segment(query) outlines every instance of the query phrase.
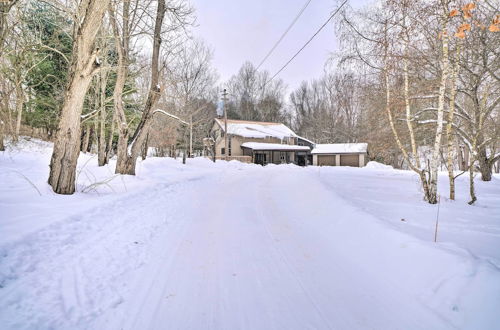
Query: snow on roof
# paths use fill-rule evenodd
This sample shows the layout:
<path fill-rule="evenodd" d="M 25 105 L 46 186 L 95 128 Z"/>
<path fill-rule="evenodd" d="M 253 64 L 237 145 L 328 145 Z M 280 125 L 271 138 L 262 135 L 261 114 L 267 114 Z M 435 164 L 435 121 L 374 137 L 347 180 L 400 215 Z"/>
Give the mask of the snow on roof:
<path fill-rule="evenodd" d="M 303 140 L 313 145 L 317 144 L 316 143 L 308 139 L 301 136 L 297 136 L 298 138 Z"/>
<path fill-rule="evenodd" d="M 260 138 L 273 137 L 281 139 L 288 137 L 296 137 L 297 135 L 289 128 L 283 124 L 279 123 L 265 122 L 248 121 L 236 120 L 228 120 L 228 133 L 234 135 L 250 138 Z M 220 119 L 216 119 L 216 120 L 220 127 L 224 130 L 224 120 Z"/>
<path fill-rule="evenodd" d="M 311 149 L 307 146 L 302 146 L 283 144 L 262 143 L 256 142 L 246 142 L 242 144 L 241 143 L 241 147 L 256 150 L 273 150 L 288 151 L 286 150 L 295 151 L 308 151 Z"/>
<path fill-rule="evenodd" d="M 362 153 L 366 153 L 368 145 L 367 143 L 345 143 L 341 144 L 316 144 L 315 148 L 310 152 L 313 154 L 335 154 Z"/>

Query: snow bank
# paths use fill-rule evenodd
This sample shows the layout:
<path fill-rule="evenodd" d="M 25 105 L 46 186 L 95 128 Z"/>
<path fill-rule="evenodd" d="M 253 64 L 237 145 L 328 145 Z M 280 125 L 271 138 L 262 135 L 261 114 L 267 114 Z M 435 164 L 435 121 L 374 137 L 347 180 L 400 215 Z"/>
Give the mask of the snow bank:
<path fill-rule="evenodd" d="M 374 161 L 370 161 L 366 164 L 365 168 L 369 169 L 384 170 L 393 170 L 393 167 L 389 165 L 384 164 Z"/>

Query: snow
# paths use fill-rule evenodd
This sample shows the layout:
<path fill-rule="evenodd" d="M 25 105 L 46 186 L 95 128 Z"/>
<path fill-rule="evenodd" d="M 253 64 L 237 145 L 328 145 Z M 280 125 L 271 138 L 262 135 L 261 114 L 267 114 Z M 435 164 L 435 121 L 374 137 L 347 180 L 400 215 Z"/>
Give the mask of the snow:
<path fill-rule="evenodd" d="M 312 154 L 331 154 L 354 153 L 366 153 L 368 147 L 367 143 L 340 143 L 336 144 L 316 144 L 314 149 L 312 150 Z"/>
<path fill-rule="evenodd" d="M 257 122 L 248 121 L 230 120 L 228 118 L 227 128 L 229 134 L 236 135 L 248 138 L 259 138 L 274 137 L 280 139 L 288 138 L 297 136 L 293 131 L 283 124 L 279 123 Z M 215 119 L 224 131 L 225 124 L 224 126 L 224 120 L 220 119 Z"/>
<path fill-rule="evenodd" d="M 314 146 L 316 143 L 308 139 L 301 136 L 297 136 L 298 138 L 303 140 L 309 143 Z"/>
<path fill-rule="evenodd" d="M 301 151 L 310 151 L 310 148 L 307 146 L 290 145 L 284 144 L 261 143 L 259 143 L 261 142 L 246 142 L 240 145 L 243 147 L 255 150 L 280 150 Z"/>
<path fill-rule="evenodd" d="M 392 166 L 384 164 L 374 161 L 369 161 L 366 165 L 365 167 L 369 169 L 373 169 L 378 170 L 376 169 L 383 170 L 392 170 L 393 168 Z"/>
<path fill-rule="evenodd" d="M 158 113 L 160 113 L 167 116 L 177 120 L 178 121 L 185 125 L 190 126 L 190 123 L 187 122 L 183 120 L 177 116 L 169 113 L 160 109 L 158 109 L 154 111 L 153 114 Z"/>
<path fill-rule="evenodd" d="M 440 176 L 440 208 L 438 243 L 433 242 L 437 206 L 422 202 L 416 175 L 373 164 L 364 168 L 269 166 L 220 161 L 215 164 L 204 158 L 188 159 L 186 165 L 171 158 L 149 158 L 138 163 L 136 176 L 114 176 L 114 163 L 99 169 L 95 155 L 80 154 L 77 192 L 71 196 L 54 195 L 46 183 L 52 145 L 37 140 L 23 141 L 0 155 L 0 325 L 4 329 L 356 329 L 497 329 L 500 318 L 500 177 L 495 174 L 492 182 L 476 181 L 479 201 L 474 207 L 467 205 L 467 177 L 457 179 L 457 201 L 446 200 L 446 172 Z"/>

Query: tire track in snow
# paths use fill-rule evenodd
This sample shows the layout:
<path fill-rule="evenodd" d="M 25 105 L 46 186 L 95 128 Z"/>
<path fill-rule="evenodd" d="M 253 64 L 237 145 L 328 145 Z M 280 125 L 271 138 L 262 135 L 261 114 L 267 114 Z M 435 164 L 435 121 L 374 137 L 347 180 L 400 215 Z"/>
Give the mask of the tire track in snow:
<path fill-rule="evenodd" d="M 172 245 L 166 244 L 173 258 L 152 273 L 143 272 L 145 294 L 139 299 L 140 303 L 124 308 L 126 314 L 133 315 L 122 323 L 125 329 L 160 329 L 164 328 L 209 329 L 311 329 L 326 328 L 324 321 L 305 296 L 303 290 L 290 273 L 289 269 L 273 248 L 274 241 L 266 232 L 258 206 L 260 191 L 254 181 L 257 176 L 261 180 L 262 168 L 244 176 L 227 173 L 215 184 L 219 189 L 211 187 L 199 187 L 196 193 L 207 197 L 197 205 L 197 209 L 186 213 L 186 227 L 180 237 Z M 188 207 L 190 201 L 184 201 Z"/>
<path fill-rule="evenodd" d="M 401 328 L 428 329 L 431 324 L 434 329 L 452 328 L 451 324 L 435 311 L 420 303 L 417 299 L 394 283 L 378 276 L 373 278 L 372 269 L 364 267 L 362 260 L 371 256 L 352 252 L 362 246 L 369 247 L 373 240 L 383 240 L 384 236 L 377 237 L 370 233 L 371 225 L 364 222 L 371 217 L 345 204 L 343 200 L 330 191 L 324 189 L 318 177 L 306 169 L 294 172 L 272 173 L 263 181 L 261 197 L 262 205 L 266 210 L 270 232 L 280 243 L 276 245 L 294 273 L 300 275 L 304 289 L 324 312 L 333 323 L 333 328 L 375 328 L 396 329 Z M 407 312 L 411 317 L 397 319 L 390 315 Z M 310 203 L 308 207 L 301 203 L 304 195 Z M 357 231 L 355 227 L 367 225 L 366 235 L 361 227 Z M 350 242 L 345 247 L 337 242 Z M 308 182 L 307 186 L 301 187 L 301 182 Z M 350 241 L 344 241 L 348 236 Z M 345 283 L 340 286 L 336 283 Z"/>
<path fill-rule="evenodd" d="M 119 305 L 123 300 L 122 295 L 128 290 L 120 280 L 124 274 L 141 267 L 148 254 L 148 247 L 144 244 L 156 236 L 165 226 L 165 215 L 176 211 L 176 203 L 168 203 L 174 191 L 189 190 L 190 181 L 200 179 L 195 178 L 187 181 L 172 185 L 161 184 L 146 192 L 134 193 L 100 206 L 89 214 L 77 217 L 73 216 L 67 219 L 53 224 L 20 240 L 3 247 L 8 252 L 0 261 L 0 274 L 4 286 L 1 290 L 0 305 L 0 320 L 4 328 L 87 328 L 89 323 L 102 313 Z M 63 308 L 63 318 L 55 318 L 51 310 Z M 16 324 L 15 320 L 25 319 L 24 324 Z"/>
<path fill-rule="evenodd" d="M 291 275 L 299 286 L 310 302 L 312 307 L 313 307 L 321 318 L 328 329 L 332 329 L 332 328 L 328 320 L 325 316 L 323 311 L 320 309 L 319 305 L 309 290 L 305 287 L 297 273 L 291 265 L 286 256 L 280 249 L 277 243 L 278 239 L 273 235 L 268 226 L 270 216 L 265 213 L 270 212 L 275 209 L 274 205 L 276 205 L 275 197 L 273 193 L 269 193 L 264 184 L 265 183 L 259 183 L 259 199 L 257 205 L 258 213 L 260 216 L 262 224 L 270 240 L 270 244 L 280 260 L 286 267 Z M 268 184 L 274 181 L 270 176 L 269 180 L 264 180 Z"/>
<path fill-rule="evenodd" d="M 100 321 L 97 328 L 118 329 L 147 329 L 154 328 L 154 322 L 165 299 L 175 299 L 175 296 L 168 287 L 172 282 L 171 278 L 175 272 L 174 264 L 180 256 L 180 251 L 185 245 L 188 238 L 188 232 L 194 224 L 191 211 L 204 207 L 198 203 L 204 197 L 205 187 L 210 187 L 217 184 L 220 179 L 217 173 L 214 177 L 204 180 L 202 185 L 191 187 L 198 194 L 178 199 L 175 216 L 176 228 L 160 233 L 153 244 L 153 251 L 162 251 L 153 254 L 147 266 L 141 269 L 131 287 L 132 299 L 128 299 L 124 305 L 120 306 L 119 317 L 111 314 L 111 321 L 107 322 Z"/>

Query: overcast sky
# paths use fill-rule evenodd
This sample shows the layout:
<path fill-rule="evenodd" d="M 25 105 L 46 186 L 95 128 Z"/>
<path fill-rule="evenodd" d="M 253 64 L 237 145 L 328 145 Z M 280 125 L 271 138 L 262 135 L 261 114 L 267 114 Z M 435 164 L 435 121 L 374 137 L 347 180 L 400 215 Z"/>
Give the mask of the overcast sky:
<path fill-rule="evenodd" d="M 191 0 L 196 9 L 198 27 L 195 28 L 195 35 L 204 39 L 214 52 L 214 58 L 213 63 L 220 75 L 221 82 L 225 81 L 238 71 L 242 64 L 248 60 L 256 65 L 260 62 L 286 29 L 306 2 L 305 0 Z M 326 20 L 336 7 L 336 0 L 312 0 L 299 20 L 271 56 L 262 67 L 273 74 L 281 68 L 289 59 L 315 32 Z M 299 85 L 301 81 L 319 77 L 323 74 L 325 62 L 336 48 L 336 40 L 333 27 L 330 23 L 297 58 L 279 75 L 289 86 L 289 91 Z M 349 0 L 357 5 L 369 0 Z"/>

